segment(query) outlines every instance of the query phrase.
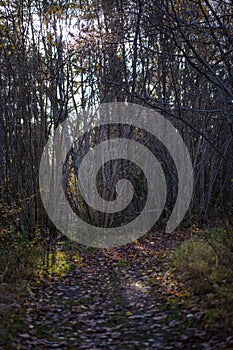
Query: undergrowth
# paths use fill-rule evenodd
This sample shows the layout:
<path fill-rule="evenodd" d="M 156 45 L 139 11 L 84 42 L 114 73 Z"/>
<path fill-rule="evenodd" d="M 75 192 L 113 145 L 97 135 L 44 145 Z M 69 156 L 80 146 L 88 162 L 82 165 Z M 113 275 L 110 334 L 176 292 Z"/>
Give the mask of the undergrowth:
<path fill-rule="evenodd" d="M 72 242 L 65 241 L 65 239 L 58 242 L 48 244 L 47 240 L 42 240 L 41 236 L 39 232 L 32 235 L 25 232 L 20 232 L 13 227 L 0 230 L 0 325 L 0 338 L 2 344 L 8 344 L 9 340 L 15 338 L 17 334 L 24 331 L 28 327 L 25 323 L 26 318 L 24 305 L 31 292 L 31 285 L 40 284 L 44 279 L 48 280 L 52 278 L 60 278 L 66 273 L 74 267 L 74 263 L 80 263 L 81 259 L 78 254 L 77 249 Z"/>
<path fill-rule="evenodd" d="M 173 264 L 180 283 L 195 296 L 199 297 L 201 301 L 205 296 L 205 322 L 214 322 L 218 319 L 230 325 L 232 321 L 233 311 L 233 244 L 233 231 L 228 227 L 217 227 L 211 229 L 183 242 L 174 252 L 173 257 Z"/>

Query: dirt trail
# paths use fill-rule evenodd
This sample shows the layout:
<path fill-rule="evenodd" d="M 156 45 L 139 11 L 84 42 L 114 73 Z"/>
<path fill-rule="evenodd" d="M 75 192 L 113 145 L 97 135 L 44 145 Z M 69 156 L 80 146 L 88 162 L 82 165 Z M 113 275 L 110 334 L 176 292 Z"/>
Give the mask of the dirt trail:
<path fill-rule="evenodd" d="M 9 345 L 1 349 L 78 349 L 83 350 L 106 349 L 111 350 L 118 349 L 126 350 L 130 349 L 147 350 L 155 349 L 159 350 L 188 349 L 215 349 L 215 346 L 206 340 L 207 334 L 202 330 L 198 328 L 198 320 L 190 313 L 175 284 L 168 279 L 167 267 L 171 248 L 176 241 L 161 236 L 156 241 L 150 240 L 143 243 L 135 243 L 122 248 L 88 251 L 84 252 L 72 271 L 70 271 L 62 278 L 55 278 L 40 285 L 33 287 L 30 298 L 24 302 L 24 309 L 26 316 L 24 331 L 19 333 L 18 337 Z"/>

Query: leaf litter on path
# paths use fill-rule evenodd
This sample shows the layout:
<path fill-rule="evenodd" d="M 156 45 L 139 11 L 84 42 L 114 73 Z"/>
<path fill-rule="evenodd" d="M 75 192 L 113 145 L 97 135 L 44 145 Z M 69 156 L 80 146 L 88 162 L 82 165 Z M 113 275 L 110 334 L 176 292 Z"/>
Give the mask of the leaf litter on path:
<path fill-rule="evenodd" d="M 97 250 L 82 250 L 80 259 L 74 261 L 74 267 L 63 276 L 59 278 L 55 276 L 38 285 L 31 286 L 31 292 L 23 306 L 25 313 L 24 330 L 7 345 L 3 345 L 2 349 L 78 349 L 82 350 L 107 349 L 165 350 L 174 349 L 218 349 L 218 339 L 214 339 L 203 329 L 199 325 L 198 315 L 192 314 L 188 310 L 186 297 L 179 288 L 178 284 L 169 274 L 168 269 L 171 250 L 183 237 L 177 237 L 160 234 L 120 248 Z"/>

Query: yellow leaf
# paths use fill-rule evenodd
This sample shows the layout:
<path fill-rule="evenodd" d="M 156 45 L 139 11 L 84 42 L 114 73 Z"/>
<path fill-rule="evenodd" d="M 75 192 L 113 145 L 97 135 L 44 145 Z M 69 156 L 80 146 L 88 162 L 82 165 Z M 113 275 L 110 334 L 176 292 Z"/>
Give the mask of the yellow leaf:
<path fill-rule="evenodd" d="M 134 314 L 130 311 L 127 311 L 126 314 L 126 316 L 132 316 Z"/>

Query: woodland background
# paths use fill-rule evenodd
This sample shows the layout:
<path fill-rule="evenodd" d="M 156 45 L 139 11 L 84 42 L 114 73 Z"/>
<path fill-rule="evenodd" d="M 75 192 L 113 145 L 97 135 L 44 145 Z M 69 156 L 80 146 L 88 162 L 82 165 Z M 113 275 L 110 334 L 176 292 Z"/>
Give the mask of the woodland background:
<path fill-rule="evenodd" d="M 153 108 L 172 122 L 179 130 L 189 150 L 194 167 L 195 185 L 192 203 L 186 218 L 187 223 L 209 223 L 214 217 L 232 220 L 233 160 L 233 131 L 232 127 L 233 91 L 232 65 L 233 61 L 233 9 L 231 1 L 188 0 L 142 1 L 51 1 L 0 1 L 0 59 L 1 63 L 0 82 L 0 172 L 1 196 L 0 204 L 1 226 L 13 225 L 22 231 L 34 233 L 37 229 L 49 232 L 54 230 L 41 204 L 38 181 L 40 158 L 49 135 L 69 114 L 78 114 L 81 109 L 96 108 L 101 102 L 126 101 Z M 165 170 L 169 188 L 166 209 L 162 216 L 162 221 L 168 218 L 173 206 L 177 189 L 176 170 L 164 147 L 147 135 L 142 135 L 143 141 L 157 153 Z M 77 204 L 78 193 L 70 189 L 69 180 L 72 172 L 76 174 L 75 159 L 91 145 L 88 134 L 79 154 L 71 153 L 71 165 L 67 173 L 66 191 L 75 208 L 90 221 L 100 221 L 84 204 Z M 146 197 L 145 185 L 139 176 L 135 181 L 141 201 Z M 136 134 L 135 130 L 127 130 L 128 134 Z"/>
<path fill-rule="evenodd" d="M 233 51 L 233 6 L 231 0 L 94 0 L 64 1 L 0 0 L 0 325 L 0 349 L 122 349 L 149 350 L 184 349 L 229 350 L 233 348 L 232 326 L 233 312 Z M 160 162 L 166 178 L 168 193 L 164 210 L 156 226 L 140 239 L 121 247 L 100 250 L 72 242 L 58 232 L 49 219 L 41 201 L 39 183 L 39 166 L 44 147 L 50 135 L 69 116 L 78 117 L 79 112 L 88 109 L 95 111 L 101 103 L 124 101 L 142 105 L 160 113 L 178 129 L 188 147 L 194 168 L 194 190 L 191 205 L 182 223 L 172 234 L 165 234 L 164 229 L 176 200 L 178 185 L 177 171 L 173 160 L 164 146 L 150 134 L 136 128 L 120 125 L 101 127 L 89 132 L 72 147 L 65 162 L 63 188 L 72 208 L 83 220 L 100 227 L 118 226 L 134 219 L 142 209 L 147 197 L 146 180 L 142 172 L 131 163 L 121 160 L 107 163 L 99 173 L 97 181 L 99 193 L 107 200 L 114 199 L 116 181 L 122 177 L 131 180 L 135 190 L 133 201 L 123 213 L 107 216 L 89 208 L 80 195 L 77 176 L 82 157 L 94 145 L 110 137 L 123 136 L 142 143 L 154 153 Z"/>

